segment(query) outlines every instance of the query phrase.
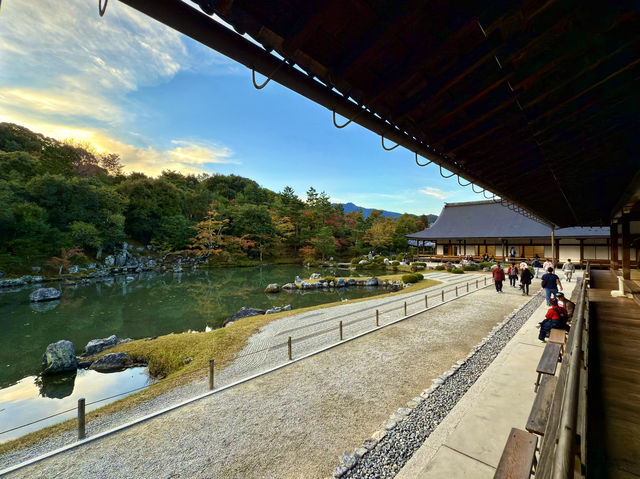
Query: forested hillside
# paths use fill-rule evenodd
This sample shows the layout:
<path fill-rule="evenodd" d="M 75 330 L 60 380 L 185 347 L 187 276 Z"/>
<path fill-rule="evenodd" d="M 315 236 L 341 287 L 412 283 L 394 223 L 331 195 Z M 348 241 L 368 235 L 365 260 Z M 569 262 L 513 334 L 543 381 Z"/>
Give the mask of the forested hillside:
<path fill-rule="evenodd" d="M 332 205 L 327 195 L 310 187 L 303 200 L 289 187 L 278 193 L 263 188 L 253 180 L 233 175 L 187 175 L 167 170 L 155 179 L 141 173 L 123 174 L 121 160 L 117 154 L 99 154 L 87 146 L 79 147 L 48 138 L 17 125 L 2 122 L 0 131 L 0 270 L 18 270 L 75 251 L 90 257 L 111 251 L 125 239 L 164 250 L 192 250 L 215 256 L 221 263 L 250 258 L 294 258 L 300 260 L 324 259 L 331 256 L 349 258 L 373 250 L 405 251 L 407 245 L 404 235 L 427 227 L 427 217 L 404 214 L 396 219 L 382 216 L 375 210 L 365 219 L 360 212 L 344 213 L 340 205 Z"/>

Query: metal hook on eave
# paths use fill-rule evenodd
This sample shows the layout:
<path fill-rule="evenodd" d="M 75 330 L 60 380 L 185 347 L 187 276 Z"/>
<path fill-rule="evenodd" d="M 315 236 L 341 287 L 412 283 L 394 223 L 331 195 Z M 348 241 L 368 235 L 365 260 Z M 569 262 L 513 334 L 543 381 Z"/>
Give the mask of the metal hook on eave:
<path fill-rule="evenodd" d="M 400 145 L 398 144 L 390 148 L 387 148 L 384 143 L 384 137 L 385 136 L 381 135 L 381 144 L 383 149 L 387 151 L 391 151 L 398 147 Z"/>
<path fill-rule="evenodd" d="M 102 0 L 98 0 L 99 2 L 99 14 L 101 17 L 105 14 L 108 2 L 108 0 L 105 0 L 104 3 L 104 7 L 102 4 Z M 0 4 L 1 2 L 1 0 L 0 0 Z"/>
<path fill-rule="evenodd" d="M 450 178 L 456 174 L 457 173 L 452 173 L 451 175 L 447 176 L 445 176 L 442 172 L 442 165 L 439 165 L 440 170 L 440 174 L 443 178 L 447 179 Z"/>
<path fill-rule="evenodd" d="M 275 69 L 260 86 L 256 82 L 255 74 L 255 70 L 256 69 L 252 68 L 252 78 L 253 84 L 256 89 L 262 89 L 270 82 L 273 77 L 279 70 L 286 61 L 284 58 L 281 62 Z"/>
<path fill-rule="evenodd" d="M 460 186 L 465 187 L 466 187 L 472 184 L 472 182 L 469 182 L 465 185 L 463 185 L 460 181 L 460 177 L 458 174 L 457 179 L 457 180 Z"/>
<path fill-rule="evenodd" d="M 423 167 L 428 165 L 432 163 L 432 161 L 428 161 L 427 163 L 422 164 L 418 162 L 418 154 L 417 152 L 413 152 L 415 153 L 415 161 L 418 166 Z"/>

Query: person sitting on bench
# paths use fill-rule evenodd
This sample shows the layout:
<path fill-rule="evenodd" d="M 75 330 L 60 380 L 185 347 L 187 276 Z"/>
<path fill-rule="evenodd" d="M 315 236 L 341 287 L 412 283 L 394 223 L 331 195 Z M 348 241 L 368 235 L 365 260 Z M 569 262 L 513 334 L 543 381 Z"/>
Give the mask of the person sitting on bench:
<path fill-rule="evenodd" d="M 551 307 L 545 315 L 545 319 L 540 324 L 539 341 L 545 342 L 546 337 L 552 329 L 563 329 L 569 332 L 570 328 L 567 324 L 568 314 L 566 309 L 558 305 L 558 300 L 555 298 L 551 298 L 550 303 Z"/>
<path fill-rule="evenodd" d="M 567 310 L 568 321 L 571 321 L 575 308 L 575 303 L 566 298 L 562 292 L 558 292 L 556 295 L 558 301 L 558 305 L 562 307 Z"/>

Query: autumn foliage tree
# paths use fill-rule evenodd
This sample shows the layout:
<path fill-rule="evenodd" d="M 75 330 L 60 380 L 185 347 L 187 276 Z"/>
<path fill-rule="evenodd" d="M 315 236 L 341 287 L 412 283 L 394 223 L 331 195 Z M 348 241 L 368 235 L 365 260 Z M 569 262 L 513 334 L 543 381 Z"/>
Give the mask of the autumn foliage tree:
<path fill-rule="evenodd" d="M 196 235 L 192 239 L 191 248 L 195 250 L 199 256 L 208 256 L 212 254 L 220 253 L 224 244 L 224 239 L 222 232 L 225 226 L 229 223 L 229 219 L 220 219 L 220 215 L 217 210 L 212 210 L 207 213 L 204 220 L 191 227 L 196 231 Z"/>

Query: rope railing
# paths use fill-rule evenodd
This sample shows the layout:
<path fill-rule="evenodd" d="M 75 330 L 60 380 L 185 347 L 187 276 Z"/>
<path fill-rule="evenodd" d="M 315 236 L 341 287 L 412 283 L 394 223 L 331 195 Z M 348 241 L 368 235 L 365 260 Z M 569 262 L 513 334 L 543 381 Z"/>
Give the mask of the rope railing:
<path fill-rule="evenodd" d="M 297 343 L 329 333 L 340 334 L 340 341 L 343 341 L 343 333 L 346 328 L 367 320 L 375 321 L 375 328 L 362 332 L 368 332 L 386 326 L 382 320 L 383 315 L 388 315 L 402 309 L 405 317 L 412 316 L 441 305 L 459 296 L 458 285 L 464 282 L 460 281 L 453 289 L 446 291 L 444 286 L 438 295 L 415 293 L 421 298 L 414 300 L 408 300 L 398 306 L 383 310 L 376 309 L 371 311 L 371 314 L 347 321 L 340 320 L 338 324 L 316 331 L 312 331 L 305 335 L 295 338 L 289 337 L 287 341 L 274 344 L 235 356 L 239 359 L 281 348 L 287 347 L 289 361 L 293 357 L 291 349 L 292 344 Z M 78 407 L 71 408 L 4 430 L 0 431 L 0 435 L 21 429 L 58 416 L 78 411 L 79 439 L 84 438 L 84 408 L 104 401 L 136 392 L 149 387 L 142 386 L 85 403 L 82 397 L 78 402 Z M 466 294 L 470 292 L 469 285 L 475 285 L 474 291 L 484 288 L 487 284 L 487 278 L 483 281 L 476 280 L 466 283 Z M 422 308 L 408 314 L 406 307 L 424 303 Z M 209 371 L 209 381 L 210 389 L 213 389 L 213 365 L 211 361 Z M 445 296 L 456 292 L 455 297 L 445 300 Z M 80 423 L 82 423 L 82 433 L 80 433 Z M 433 302 L 434 299 L 442 300 L 439 302 Z M 403 316 L 391 322 L 403 319 Z M 433 301 L 429 307 L 429 300 Z M 326 321 L 335 321 L 335 319 Z"/>

